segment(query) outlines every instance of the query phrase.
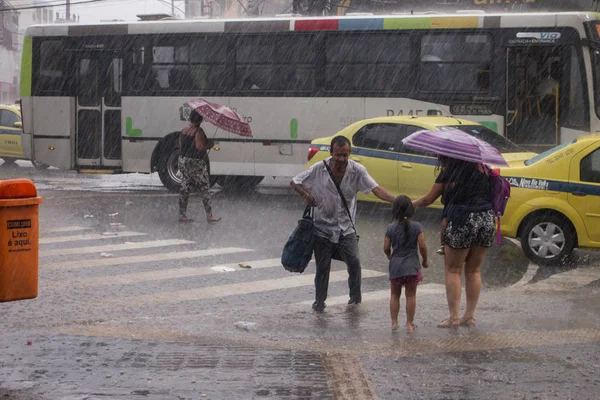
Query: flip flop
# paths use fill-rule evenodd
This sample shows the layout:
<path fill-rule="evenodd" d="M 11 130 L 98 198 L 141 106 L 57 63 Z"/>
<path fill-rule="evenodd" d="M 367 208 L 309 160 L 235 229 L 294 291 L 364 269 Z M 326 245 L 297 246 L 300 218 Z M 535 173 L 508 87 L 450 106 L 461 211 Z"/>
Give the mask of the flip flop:
<path fill-rule="evenodd" d="M 442 328 L 446 329 L 447 328 L 455 328 L 459 326 L 460 326 L 460 319 L 450 320 L 451 319 L 446 319 L 437 325 L 438 328 Z"/>
<path fill-rule="evenodd" d="M 468 318 L 464 319 L 461 319 L 460 322 L 460 326 L 472 327 L 475 326 L 475 319 L 473 318 Z"/>
<path fill-rule="evenodd" d="M 194 219 L 187 217 L 180 217 L 179 220 L 180 223 L 185 223 L 194 222 Z"/>
<path fill-rule="evenodd" d="M 207 222 L 210 223 L 214 223 L 218 222 L 223 218 L 219 217 L 218 218 L 212 219 L 207 219 Z"/>

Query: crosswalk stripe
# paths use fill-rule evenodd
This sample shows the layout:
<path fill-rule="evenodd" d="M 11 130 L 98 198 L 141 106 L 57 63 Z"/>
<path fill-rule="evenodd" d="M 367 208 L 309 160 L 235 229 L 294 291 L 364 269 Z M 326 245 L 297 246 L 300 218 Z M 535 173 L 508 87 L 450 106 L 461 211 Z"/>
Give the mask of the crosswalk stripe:
<path fill-rule="evenodd" d="M 534 283 L 521 286 L 528 291 L 545 291 L 556 292 L 574 290 L 585 286 L 595 281 L 600 279 L 600 270 L 597 268 L 580 268 L 553 275 L 541 281 Z"/>
<path fill-rule="evenodd" d="M 169 239 L 167 240 L 161 240 L 141 242 L 134 242 L 97 246 L 90 246 L 73 248 L 46 250 L 40 250 L 40 256 L 71 255 L 91 254 L 93 253 L 125 250 L 150 248 L 179 245 L 196 243 L 196 242 L 179 239 Z M 74 262 L 82 263 L 86 263 L 88 262 L 79 260 Z"/>
<path fill-rule="evenodd" d="M 46 264 L 42 263 L 41 268 L 53 270 L 62 269 L 72 269 L 119 265 L 148 262 L 152 262 L 210 256 L 246 252 L 250 252 L 254 250 L 243 248 L 214 248 L 212 249 L 198 250 L 192 251 L 164 253 L 136 256 L 131 256 L 107 258 L 92 260 L 79 260 L 51 263 Z M 167 244 L 164 242 L 174 242 L 174 240 L 169 241 L 163 240 L 164 241 L 146 242 L 140 242 L 140 244 L 146 244 L 144 248 L 165 246 L 175 244 L 194 243 L 182 240 L 177 240 L 182 243 L 175 243 Z M 111 251 L 115 251 L 114 246 L 129 246 L 115 250 L 133 249 L 141 247 L 131 247 L 139 243 L 110 246 L 99 246 L 102 248 L 94 250 L 96 252 Z M 58 250 L 53 250 L 52 253 L 57 254 L 65 254 Z M 154 247 L 149 245 L 153 243 L 157 244 Z M 78 249 L 68 249 L 72 251 Z"/>
<path fill-rule="evenodd" d="M 362 302 L 385 300 L 389 300 L 390 296 L 390 291 L 389 289 L 383 290 L 371 292 L 362 292 Z M 440 284 L 432 284 L 427 284 L 419 285 L 417 291 L 417 295 L 436 294 L 440 294 L 445 293 L 445 286 Z M 329 306 L 346 304 L 349 298 L 347 294 L 342 296 L 328 297 L 326 304 Z M 312 304 L 314 300 L 306 300 L 295 304 L 304 306 Z"/>
<path fill-rule="evenodd" d="M 71 226 L 69 227 L 54 228 L 48 229 L 43 229 L 41 230 L 41 234 L 50 233 L 55 233 L 74 232 L 93 229 L 91 227 Z"/>
<path fill-rule="evenodd" d="M 79 235 L 75 235 L 55 237 L 48 237 L 39 239 L 39 244 L 50 244 L 67 242 L 71 242 L 93 240 L 98 240 L 113 239 L 123 237 L 145 236 L 148 234 L 137 232 L 125 231 L 123 232 L 119 232 L 115 235 L 103 235 L 99 234 Z"/>
<path fill-rule="evenodd" d="M 143 282 L 164 280 L 224 273 L 210 269 L 216 265 L 208 265 L 210 266 L 191 267 L 134 273 L 118 275 L 105 276 L 65 281 L 64 283 L 68 285 L 75 284 L 82 284 L 88 286 L 123 285 Z M 244 263 L 251 265 L 251 270 L 275 267 L 281 265 L 280 257 L 266 260 L 245 261 Z M 242 271 L 251 271 L 248 269 L 243 269 L 235 262 L 230 264 L 219 264 L 217 265 L 236 269 L 235 272 Z"/>
<path fill-rule="evenodd" d="M 253 293 L 294 288 L 303 286 L 312 285 L 314 281 L 314 275 L 298 275 L 275 279 L 240 283 L 177 291 L 158 293 L 124 298 L 123 300 L 129 304 L 135 302 L 141 304 L 160 304 L 175 303 L 185 301 L 219 298 L 228 296 L 249 294 Z M 329 282 L 345 281 L 349 278 L 346 270 L 331 272 Z M 386 276 L 386 274 L 376 271 L 362 269 L 362 278 Z"/>

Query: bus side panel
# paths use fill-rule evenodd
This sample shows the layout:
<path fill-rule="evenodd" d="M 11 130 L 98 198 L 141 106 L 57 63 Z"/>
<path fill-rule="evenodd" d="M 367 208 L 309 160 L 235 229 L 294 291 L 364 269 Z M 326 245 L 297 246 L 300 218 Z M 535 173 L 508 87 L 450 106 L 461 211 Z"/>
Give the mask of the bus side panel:
<path fill-rule="evenodd" d="M 33 113 L 32 109 L 33 97 L 23 97 L 21 100 L 21 108 L 23 128 L 23 132 L 21 136 L 21 143 L 23 152 L 26 159 L 31 159 L 32 153 L 32 147 L 31 142 L 33 127 L 32 121 L 33 121 L 32 117 Z"/>
<path fill-rule="evenodd" d="M 74 98 L 66 97 L 33 97 L 33 160 L 53 166 L 62 169 L 72 169 L 74 166 L 71 161 L 74 157 L 75 127 L 75 105 Z"/>
<path fill-rule="evenodd" d="M 233 97 L 230 101 L 230 107 L 235 108 L 250 124 L 255 140 L 253 148 L 255 167 L 255 174 L 259 176 L 293 176 L 305 169 L 310 142 L 314 139 L 333 135 L 350 124 L 364 118 L 365 99 L 361 98 L 301 98 L 297 97 L 267 98 Z M 218 172 L 218 165 L 212 163 L 216 159 L 211 158 L 211 173 L 213 164 Z M 231 133 L 230 137 L 234 138 L 237 136 Z"/>
<path fill-rule="evenodd" d="M 384 116 L 418 116 L 420 117 L 429 115 L 452 116 L 473 121 L 481 124 L 504 136 L 504 117 L 499 115 L 470 115 L 466 114 L 456 115 L 451 115 L 449 105 L 420 101 L 407 98 L 367 98 L 365 106 L 365 118 L 370 118 Z"/>

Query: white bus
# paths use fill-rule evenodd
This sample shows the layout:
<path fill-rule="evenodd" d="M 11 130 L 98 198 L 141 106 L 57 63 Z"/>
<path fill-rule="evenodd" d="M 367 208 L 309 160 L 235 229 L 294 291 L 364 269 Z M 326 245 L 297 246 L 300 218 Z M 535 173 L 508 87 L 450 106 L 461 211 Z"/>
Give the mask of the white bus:
<path fill-rule="evenodd" d="M 587 133 L 600 131 L 600 108 L 596 103 L 600 85 L 600 14 L 589 12 L 510 14 L 473 14 L 406 15 L 234 20 L 179 20 L 118 23 L 33 26 L 27 29 L 24 41 L 21 84 L 23 127 L 23 147 L 27 158 L 60 168 L 99 172 L 158 172 L 164 185 L 171 190 L 178 190 L 175 137 L 186 122 L 189 111 L 182 105 L 189 99 L 200 97 L 232 107 L 248 120 L 255 135 L 250 139 L 217 130 L 215 147 L 210 155 L 212 176 L 222 185 L 256 185 L 265 176 L 292 176 L 304 169 L 310 140 L 331 135 L 356 120 L 383 115 L 448 115 L 480 122 L 524 147 L 540 151 Z M 216 135 L 207 122 L 205 128 L 209 136 Z"/>

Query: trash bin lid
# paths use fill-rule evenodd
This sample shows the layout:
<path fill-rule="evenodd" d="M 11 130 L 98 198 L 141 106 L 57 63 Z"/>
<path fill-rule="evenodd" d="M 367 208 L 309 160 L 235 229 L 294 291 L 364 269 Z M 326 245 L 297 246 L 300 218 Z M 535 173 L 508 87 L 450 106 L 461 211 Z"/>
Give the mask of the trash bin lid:
<path fill-rule="evenodd" d="M 0 199 L 11 199 L 26 198 L 37 197 L 37 190 L 34 183 L 28 179 L 12 179 L 10 180 L 0 180 Z"/>

